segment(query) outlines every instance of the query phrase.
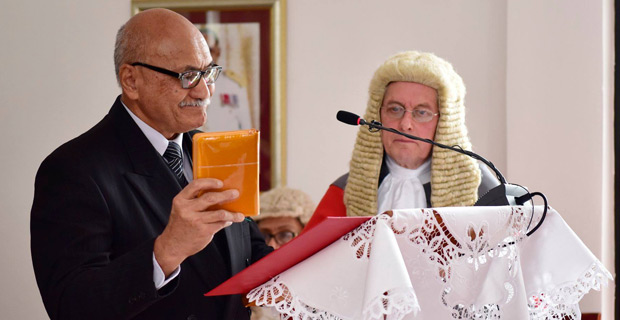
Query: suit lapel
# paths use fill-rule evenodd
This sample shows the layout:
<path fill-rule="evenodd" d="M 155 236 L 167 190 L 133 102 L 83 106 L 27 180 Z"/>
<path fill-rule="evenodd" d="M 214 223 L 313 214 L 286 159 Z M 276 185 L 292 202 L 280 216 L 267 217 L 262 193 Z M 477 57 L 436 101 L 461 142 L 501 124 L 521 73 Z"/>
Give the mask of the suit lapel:
<path fill-rule="evenodd" d="M 195 132 L 197 131 L 191 131 L 193 132 L 184 133 L 183 142 L 183 147 L 184 153 L 189 157 L 187 157 L 190 163 L 190 165 L 193 169 L 193 152 L 192 154 L 193 146 L 192 142 L 193 134 L 197 133 Z"/>
<path fill-rule="evenodd" d="M 133 187 L 138 195 L 143 198 L 148 205 L 159 222 L 164 226 L 167 224 L 169 214 L 171 207 L 171 199 L 181 190 L 180 186 L 172 173 L 167 167 L 163 159 L 151 144 L 125 109 L 121 103 L 119 97 L 113 106 L 109 114 L 113 118 L 113 122 L 116 126 L 116 132 L 118 139 L 123 145 L 132 165 L 132 171 L 125 174 L 126 178 Z"/>

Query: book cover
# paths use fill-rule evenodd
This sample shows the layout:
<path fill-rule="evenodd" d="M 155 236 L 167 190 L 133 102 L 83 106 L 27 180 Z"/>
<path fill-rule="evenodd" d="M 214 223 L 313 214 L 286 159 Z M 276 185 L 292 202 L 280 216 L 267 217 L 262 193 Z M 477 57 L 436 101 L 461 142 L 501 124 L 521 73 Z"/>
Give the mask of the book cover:
<path fill-rule="evenodd" d="M 237 189 L 240 197 L 231 202 L 211 207 L 215 210 L 223 209 L 233 212 L 240 212 L 247 216 L 255 216 L 259 214 L 259 150 L 260 132 L 254 128 L 246 130 L 196 133 L 193 137 L 193 171 L 194 179 L 203 178 L 215 178 L 223 181 L 223 188 L 216 190 Z"/>

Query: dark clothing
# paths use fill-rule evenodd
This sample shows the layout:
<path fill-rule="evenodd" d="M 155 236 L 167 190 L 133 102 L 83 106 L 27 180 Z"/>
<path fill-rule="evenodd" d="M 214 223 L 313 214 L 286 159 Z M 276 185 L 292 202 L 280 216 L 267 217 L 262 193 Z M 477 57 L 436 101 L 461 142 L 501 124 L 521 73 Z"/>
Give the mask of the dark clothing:
<path fill-rule="evenodd" d="M 205 297 L 204 294 L 270 252 L 253 221 L 235 223 L 217 233 L 215 239 L 206 248 L 183 262 L 179 276 L 158 291 L 153 284 L 153 246 L 155 238 L 163 231 L 168 221 L 173 199 L 181 189 L 178 180 L 121 104 L 119 97 L 103 120 L 87 132 L 61 146 L 44 160 L 36 176 L 34 200 L 31 215 L 31 252 L 37 283 L 50 319 L 249 319 L 248 310 L 242 304 L 240 296 Z M 186 132 L 183 141 L 185 153 L 191 155 L 191 135 Z"/>

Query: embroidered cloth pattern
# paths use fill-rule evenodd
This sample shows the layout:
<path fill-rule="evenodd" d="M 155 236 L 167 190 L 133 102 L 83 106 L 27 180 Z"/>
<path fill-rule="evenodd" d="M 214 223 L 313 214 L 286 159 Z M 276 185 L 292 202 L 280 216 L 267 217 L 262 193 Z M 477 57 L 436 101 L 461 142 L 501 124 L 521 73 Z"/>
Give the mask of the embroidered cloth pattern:
<path fill-rule="evenodd" d="M 248 293 L 247 298 L 258 305 L 275 307 L 284 319 L 442 319 L 566 319 L 578 319 L 580 315 L 578 303 L 591 289 L 599 290 L 613 277 L 572 231 L 556 211 L 549 208 L 543 225 L 531 236 L 527 238 L 526 233 L 540 219 L 543 207 L 497 207 L 442 208 L 397 210 L 376 216 L 319 252 Z"/>

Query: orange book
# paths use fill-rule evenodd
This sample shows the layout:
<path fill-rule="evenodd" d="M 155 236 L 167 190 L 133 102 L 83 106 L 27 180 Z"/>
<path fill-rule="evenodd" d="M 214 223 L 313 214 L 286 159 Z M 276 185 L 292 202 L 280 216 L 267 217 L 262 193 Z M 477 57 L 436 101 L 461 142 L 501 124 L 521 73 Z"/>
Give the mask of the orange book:
<path fill-rule="evenodd" d="M 216 190 L 235 189 L 239 190 L 239 198 L 231 202 L 211 207 L 215 210 L 223 209 L 233 212 L 240 212 L 247 216 L 255 216 L 259 214 L 259 131 L 255 129 L 247 130 L 197 133 L 193 137 L 193 171 L 194 179 L 203 178 L 215 178 L 223 181 L 223 188 Z"/>

